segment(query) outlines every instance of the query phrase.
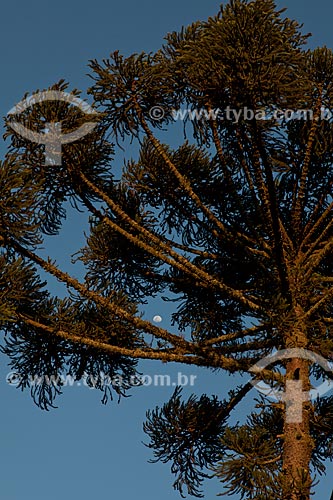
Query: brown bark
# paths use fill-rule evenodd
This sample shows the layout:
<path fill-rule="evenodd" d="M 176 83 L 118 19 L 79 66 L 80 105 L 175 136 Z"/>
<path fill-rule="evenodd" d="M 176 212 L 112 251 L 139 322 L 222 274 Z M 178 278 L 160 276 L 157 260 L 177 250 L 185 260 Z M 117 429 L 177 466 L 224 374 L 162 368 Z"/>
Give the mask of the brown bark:
<path fill-rule="evenodd" d="M 284 427 L 283 464 L 283 472 L 282 476 L 283 486 L 283 500 L 309 500 L 311 487 L 310 462 L 313 448 L 313 444 L 310 432 L 310 417 L 312 405 L 310 401 L 304 401 L 310 388 L 309 371 L 309 361 L 302 359 L 294 358 L 289 360 L 286 365 L 286 376 L 287 380 L 286 387 L 292 388 L 289 394 L 292 396 L 292 401 L 286 401 L 286 407 Z M 301 413 L 297 415 L 298 408 Z"/>

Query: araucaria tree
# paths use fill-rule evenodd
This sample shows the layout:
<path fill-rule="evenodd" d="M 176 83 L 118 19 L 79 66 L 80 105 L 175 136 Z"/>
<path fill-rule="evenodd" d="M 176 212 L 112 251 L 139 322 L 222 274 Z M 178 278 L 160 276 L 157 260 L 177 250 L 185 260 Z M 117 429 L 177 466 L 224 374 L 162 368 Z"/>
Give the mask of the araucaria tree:
<path fill-rule="evenodd" d="M 154 54 L 136 54 L 126 58 L 115 51 L 108 60 L 90 62 L 94 83 L 89 90 L 97 115 L 91 115 L 66 100 L 38 100 L 6 120 L 8 151 L 0 167 L 0 321 L 5 337 L 3 348 L 20 377 L 20 387 L 30 387 L 34 400 L 43 408 L 47 408 L 61 389 L 46 378 L 65 372 L 80 380 L 84 373 L 110 375 L 113 385 L 98 384 L 106 400 L 113 391 L 120 396 L 129 389 L 140 358 L 200 366 L 229 373 L 246 374 L 254 364 L 272 352 L 288 349 L 304 349 L 329 360 L 332 355 L 333 243 L 333 129 L 329 111 L 333 106 L 333 53 L 325 47 L 309 51 L 301 26 L 277 10 L 273 0 L 231 0 L 215 17 L 167 35 L 165 45 Z M 303 401 L 301 420 L 287 419 L 286 403 L 260 398 L 249 381 L 221 399 L 204 395 L 182 400 L 179 387 L 167 404 L 148 413 L 145 428 L 156 459 L 171 463 L 177 490 L 200 497 L 201 482 L 212 471 L 222 481 L 224 491 L 238 494 L 241 499 L 309 500 L 316 474 L 325 472 L 325 460 L 332 457 L 333 397 Z M 39 251 L 46 236 L 59 234 L 69 201 L 89 216 L 90 229 L 85 246 L 76 256 L 86 271 L 82 279 L 70 275 Z M 330 374 L 301 355 L 276 361 L 257 375 L 284 391 L 288 381 L 300 381 L 303 394 Z M 95 128 L 77 140 L 62 144 L 61 162 L 52 161 L 51 147 L 30 140 L 13 121 L 40 135 L 50 133 L 49 123 L 60 123 L 63 135 L 94 119 Z M 164 297 L 178 301 L 170 332 L 144 319 L 139 312 L 149 297 Z M 128 144 L 128 138 L 138 141 L 137 159 L 127 161 L 120 180 L 113 174 L 115 147 Z M 227 424 L 231 412 L 252 389 L 258 402 L 243 424 Z M 68 287 L 68 298 L 53 297 L 40 276 L 42 270 Z M 174 128 L 180 141 L 175 148 L 163 142 Z M 51 90 L 70 92 L 63 80 Z M 42 383 L 32 384 L 30 374 L 45 376 Z"/>

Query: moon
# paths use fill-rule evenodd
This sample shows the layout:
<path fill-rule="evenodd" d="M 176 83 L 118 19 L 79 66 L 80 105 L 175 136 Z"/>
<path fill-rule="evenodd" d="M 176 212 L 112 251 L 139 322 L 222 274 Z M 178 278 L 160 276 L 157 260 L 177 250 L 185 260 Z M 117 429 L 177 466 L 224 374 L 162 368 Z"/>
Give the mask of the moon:
<path fill-rule="evenodd" d="M 162 321 L 162 317 L 160 315 L 156 315 L 153 317 L 153 321 L 157 323 L 160 323 Z"/>

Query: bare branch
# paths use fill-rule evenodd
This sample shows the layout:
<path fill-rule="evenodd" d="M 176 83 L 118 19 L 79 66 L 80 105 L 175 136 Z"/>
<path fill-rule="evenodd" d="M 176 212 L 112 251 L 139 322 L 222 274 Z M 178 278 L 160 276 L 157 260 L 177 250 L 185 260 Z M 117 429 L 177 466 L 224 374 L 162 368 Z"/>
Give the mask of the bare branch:
<path fill-rule="evenodd" d="M 180 269 L 187 274 L 189 273 L 198 281 L 202 282 L 205 287 L 210 287 L 219 290 L 252 310 L 258 310 L 259 306 L 250 299 L 245 296 L 238 290 L 232 288 L 222 283 L 207 273 L 202 269 L 199 268 L 182 256 L 174 251 L 158 237 L 141 226 L 137 222 L 133 220 L 112 200 L 102 191 L 90 181 L 81 173 L 81 178 L 90 189 L 101 197 L 122 219 L 145 237 L 144 242 L 122 228 L 117 224 L 104 215 L 87 200 L 84 200 L 88 208 L 100 218 L 105 223 L 134 243 L 170 265 Z M 149 245 L 146 241 L 153 241 L 161 250 L 165 250 L 172 256 L 174 260 L 169 259 L 160 252 Z"/>
<path fill-rule="evenodd" d="M 308 138 L 303 164 L 299 187 L 298 192 L 296 199 L 296 205 L 292 208 L 293 218 L 293 224 L 297 232 L 301 225 L 301 215 L 303 207 L 303 203 L 305 195 L 307 185 L 307 181 L 311 158 L 312 151 L 314 143 L 316 132 L 318 127 L 321 110 L 322 100 L 322 86 L 319 86 L 319 95 L 316 103 L 314 115 Z"/>

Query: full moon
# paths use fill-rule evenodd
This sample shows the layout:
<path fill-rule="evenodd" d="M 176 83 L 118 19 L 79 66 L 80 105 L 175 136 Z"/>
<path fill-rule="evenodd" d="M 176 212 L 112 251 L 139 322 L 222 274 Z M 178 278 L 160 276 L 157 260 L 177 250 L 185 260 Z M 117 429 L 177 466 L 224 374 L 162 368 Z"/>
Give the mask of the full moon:
<path fill-rule="evenodd" d="M 160 315 L 156 315 L 153 317 L 153 321 L 157 323 L 160 323 L 162 321 L 162 317 Z"/>

